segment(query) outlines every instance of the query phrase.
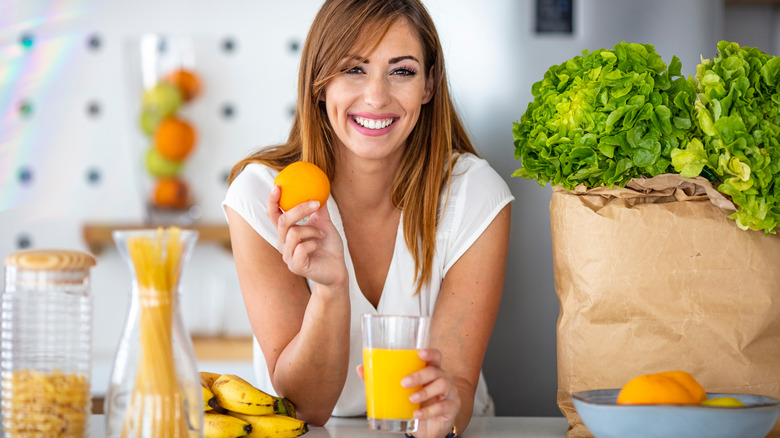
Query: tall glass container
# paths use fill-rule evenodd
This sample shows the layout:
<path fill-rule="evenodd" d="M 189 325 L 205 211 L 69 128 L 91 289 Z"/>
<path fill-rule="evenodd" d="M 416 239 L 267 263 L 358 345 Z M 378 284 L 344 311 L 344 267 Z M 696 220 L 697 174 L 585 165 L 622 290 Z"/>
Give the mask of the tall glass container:
<path fill-rule="evenodd" d="M 2 339 L 0 352 L 2 375 L 2 428 L 5 437 L 83 437 L 88 435 L 88 420 L 91 410 L 92 298 L 90 291 L 90 268 L 95 265 L 95 259 L 90 255 L 76 251 L 58 250 L 32 250 L 10 254 L 5 261 L 5 289 L 2 295 Z"/>
<path fill-rule="evenodd" d="M 197 232 L 172 228 L 154 230 L 114 231 L 113 237 L 121 255 L 127 261 L 132 273 L 131 301 L 126 323 L 115 357 L 105 403 L 106 433 L 108 437 L 157 438 L 199 437 L 203 429 L 203 404 L 199 378 L 191 340 L 185 328 L 179 307 L 180 297 L 179 280 L 182 268 L 189 256 L 197 239 Z"/>

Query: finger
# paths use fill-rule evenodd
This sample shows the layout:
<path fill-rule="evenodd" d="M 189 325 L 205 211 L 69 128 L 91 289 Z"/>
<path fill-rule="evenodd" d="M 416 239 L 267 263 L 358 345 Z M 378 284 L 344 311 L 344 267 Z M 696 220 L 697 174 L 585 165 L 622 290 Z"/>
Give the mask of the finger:
<path fill-rule="evenodd" d="M 301 221 L 316 210 L 319 204 L 317 201 L 309 201 L 311 202 L 301 204 L 279 215 L 276 220 L 277 234 L 277 248 L 284 254 L 289 242 L 287 241 L 289 232 L 291 228 L 299 224 L 303 224 Z"/>
<path fill-rule="evenodd" d="M 317 228 L 308 226 L 296 226 L 290 228 L 287 233 L 287 236 L 285 240 L 286 245 L 291 245 L 293 246 L 301 242 L 314 239 L 321 239 L 323 236 L 323 232 Z"/>
<path fill-rule="evenodd" d="M 435 403 L 422 407 L 414 412 L 414 417 L 420 420 L 424 420 L 432 418 L 442 417 L 453 421 L 459 409 L 459 402 L 447 400 L 437 403 Z"/>
<path fill-rule="evenodd" d="M 356 366 L 356 369 L 357 373 L 361 380 L 365 380 L 364 377 L 364 368 L 362 364 L 360 364 Z"/>
<path fill-rule="evenodd" d="M 283 260 L 287 263 L 291 262 L 292 258 L 297 246 L 303 241 L 322 238 L 322 233 L 318 228 L 296 226 L 288 228 L 280 226 L 280 229 L 285 229 L 284 234 L 280 231 L 277 245 L 278 251 L 283 255 Z M 283 219 L 279 221 L 283 223 Z"/>
<path fill-rule="evenodd" d="M 433 366 L 439 367 L 441 366 L 442 356 L 441 352 L 437 349 L 433 348 L 426 349 L 422 349 L 418 350 L 418 357 L 422 360 Z"/>
<path fill-rule="evenodd" d="M 304 241 L 296 245 L 290 258 L 290 262 L 288 264 L 305 271 L 309 265 L 309 263 L 311 256 L 319 247 L 319 243 L 311 240 L 307 241 Z M 304 272 L 300 272 L 301 276 Z"/>
<path fill-rule="evenodd" d="M 326 208 L 318 208 L 314 213 L 313 211 L 312 216 L 316 216 L 318 219 L 330 222 L 331 220 L 327 206 L 327 202 L 326 204 L 322 206 Z"/>
<path fill-rule="evenodd" d="M 279 203 L 280 198 L 281 194 L 281 190 L 279 186 L 274 185 L 268 197 L 266 207 L 266 211 L 267 215 L 273 224 L 277 224 L 279 217 L 282 213 Z"/>
<path fill-rule="evenodd" d="M 445 378 L 439 378 L 426 385 L 420 390 L 410 395 L 409 400 L 414 403 L 422 403 L 429 400 L 440 401 L 446 399 L 451 390 L 455 390 Z"/>
<path fill-rule="evenodd" d="M 306 218 L 314 213 L 318 210 L 320 205 L 318 201 L 310 201 L 299 204 L 283 214 L 288 217 L 285 220 L 295 224 L 300 224 L 301 220 Z"/>
<path fill-rule="evenodd" d="M 443 376 L 444 372 L 438 367 L 429 365 L 421 370 L 408 375 L 401 380 L 401 385 L 406 388 L 409 388 L 428 384 Z"/>

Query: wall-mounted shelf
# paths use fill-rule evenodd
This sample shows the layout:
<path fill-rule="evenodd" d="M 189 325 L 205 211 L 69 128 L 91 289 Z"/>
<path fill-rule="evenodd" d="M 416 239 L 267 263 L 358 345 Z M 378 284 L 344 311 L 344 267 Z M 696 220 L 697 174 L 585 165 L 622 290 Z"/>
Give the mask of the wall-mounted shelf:
<path fill-rule="evenodd" d="M 151 228 L 156 228 L 153 226 L 138 224 L 96 224 L 85 224 L 83 227 L 83 237 L 89 249 L 94 255 L 98 255 L 107 247 L 114 247 L 114 242 L 112 236 L 112 232 L 116 230 L 129 230 Z M 215 224 L 198 224 L 181 228 L 197 231 L 199 233 L 198 242 L 203 243 L 216 243 L 221 245 L 228 251 L 232 251 L 231 247 L 229 229 L 227 225 Z"/>
<path fill-rule="evenodd" d="M 253 340 L 252 336 L 244 336 L 240 337 L 230 336 L 221 336 L 193 335 L 192 340 L 195 355 L 198 361 L 230 361 L 234 362 L 239 361 L 251 362 L 253 358 Z"/>

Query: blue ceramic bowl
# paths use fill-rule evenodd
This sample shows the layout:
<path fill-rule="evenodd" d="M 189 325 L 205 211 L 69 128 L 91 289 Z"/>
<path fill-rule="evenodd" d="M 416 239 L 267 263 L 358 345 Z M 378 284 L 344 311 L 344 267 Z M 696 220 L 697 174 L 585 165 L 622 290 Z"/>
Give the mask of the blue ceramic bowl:
<path fill-rule="evenodd" d="M 572 394 L 573 403 L 581 419 L 590 432 L 597 438 L 764 438 L 772 428 L 780 415 L 780 400 L 765 396 L 721 393 L 708 393 L 708 398 L 731 396 L 737 398 L 744 403 L 745 407 L 716 407 L 692 405 L 617 405 L 616 400 L 620 389 L 606 389 L 577 392 Z"/>

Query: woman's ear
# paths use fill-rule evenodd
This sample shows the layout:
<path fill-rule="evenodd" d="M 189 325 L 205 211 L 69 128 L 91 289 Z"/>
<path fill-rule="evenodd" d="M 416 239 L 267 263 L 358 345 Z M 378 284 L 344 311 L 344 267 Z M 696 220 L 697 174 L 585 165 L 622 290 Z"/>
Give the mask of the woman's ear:
<path fill-rule="evenodd" d="M 426 104 L 430 101 L 433 96 L 434 86 L 434 79 L 433 75 L 434 71 L 434 67 L 432 66 L 429 71 L 427 78 L 425 87 L 425 91 L 422 103 Z"/>

